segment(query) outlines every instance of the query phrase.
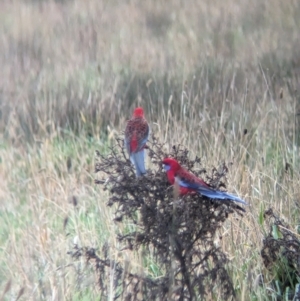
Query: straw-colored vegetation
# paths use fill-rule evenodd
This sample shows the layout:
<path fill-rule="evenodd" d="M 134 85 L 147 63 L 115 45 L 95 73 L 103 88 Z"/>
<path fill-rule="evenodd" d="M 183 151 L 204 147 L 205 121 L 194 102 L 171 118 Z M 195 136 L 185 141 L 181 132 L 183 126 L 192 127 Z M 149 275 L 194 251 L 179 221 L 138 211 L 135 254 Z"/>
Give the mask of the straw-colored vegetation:
<path fill-rule="evenodd" d="M 97 293 L 91 268 L 83 262 L 74 262 L 67 253 L 75 242 L 81 245 L 99 247 L 106 241 L 117 250 L 110 257 L 130 261 L 134 270 L 141 270 L 142 256 L 118 251 L 117 232 L 131 225 L 113 223 L 113 210 L 107 207 L 108 192 L 94 185 L 94 151 L 108 152 L 108 147 L 121 132 L 134 107 L 142 104 L 152 130 L 167 147 L 180 143 L 202 158 L 202 164 L 210 169 L 224 161 L 230 166 L 227 189 L 243 197 L 251 204 L 243 218 L 232 218 L 222 228 L 223 240 L 216 240 L 231 261 L 228 267 L 239 300 L 266 300 L 275 296 L 268 286 L 272 279 L 263 266 L 260 252 L 265 231 L 262 214 L 265 209 L 270 207 L 296 231 L 299 220 L 300 181 L 299 176 L 299 132 L 298 111 L 300 103 L 300 2 L 296 0 L 283 1 L 247 0 L 163 1 L 78 1 L 17 1 L 2 1 L 0 13 L 0 239 L 0 300 L 3 293 L 3 300 L 25 300 L 96 300 Z M 266 275 L 263 286 L 257 285 L 260 273 Z"/>

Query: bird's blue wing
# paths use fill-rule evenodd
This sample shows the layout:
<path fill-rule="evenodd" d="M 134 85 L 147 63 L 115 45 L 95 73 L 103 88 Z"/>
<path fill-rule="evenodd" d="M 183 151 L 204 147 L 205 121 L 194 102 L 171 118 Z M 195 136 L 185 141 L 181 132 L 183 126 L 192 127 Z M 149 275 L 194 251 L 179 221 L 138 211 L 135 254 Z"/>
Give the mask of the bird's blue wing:
<path fill-rule="evenodd" d="M 178 177 L 177 175 L 176 179 L 177 183 L 181 186 L 187 188 L 192 189 L 200 193 L 201 195 L 214 199 L 226 200 L 226 199 L 241 203 L 245 205 L 247 205 L 247 203 L 243 200 L 236 196 L 225 192 L 215 190 L 208 187 L 206 187 L 197 183 L 189 181 L 182 177 Z"/>

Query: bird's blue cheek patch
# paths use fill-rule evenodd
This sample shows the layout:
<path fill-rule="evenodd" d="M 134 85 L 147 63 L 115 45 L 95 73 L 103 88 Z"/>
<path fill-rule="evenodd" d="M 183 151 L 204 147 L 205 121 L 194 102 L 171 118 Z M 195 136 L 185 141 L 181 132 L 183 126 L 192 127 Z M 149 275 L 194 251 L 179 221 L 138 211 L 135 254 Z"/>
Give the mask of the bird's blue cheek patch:
<path fill-rule="evenodd" d="M 164 167 L 165 171 L 169 171 L 170 170 L 170 166 L 165 164 L 163 164 L 163 169 Z"/>

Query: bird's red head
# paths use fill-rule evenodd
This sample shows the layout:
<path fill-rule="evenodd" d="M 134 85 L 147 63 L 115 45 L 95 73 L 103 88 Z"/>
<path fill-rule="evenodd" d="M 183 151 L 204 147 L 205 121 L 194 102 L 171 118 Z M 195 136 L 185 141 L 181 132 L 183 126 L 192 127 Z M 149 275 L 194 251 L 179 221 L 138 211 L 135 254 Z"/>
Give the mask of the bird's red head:
<path fill-rule="evenodd" d="M 135 117 L 143 117 L 144 115 L 144 111 L 142 107 L 138 107 L 134 110 L 133 115 Z"/>
<path fill-rule="evenodd" d="M 167 171 L 171 169 L 173 172 L 177 172 L 181 167 L 180 165 L 175 159 L 171 158 L 165 158 L 162 162 L 164 165 L 165 170 Z"/>

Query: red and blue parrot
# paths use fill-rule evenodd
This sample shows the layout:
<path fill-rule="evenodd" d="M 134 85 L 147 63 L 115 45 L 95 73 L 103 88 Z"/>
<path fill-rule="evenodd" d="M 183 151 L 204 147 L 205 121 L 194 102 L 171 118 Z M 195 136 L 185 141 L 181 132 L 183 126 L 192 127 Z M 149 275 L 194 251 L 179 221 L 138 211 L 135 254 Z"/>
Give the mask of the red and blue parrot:
<path fill-rule="evenodd" d="M 162 162 L 167 175 L 168 180 L 171 185 L 174 185 L 175 181 L 177 183 L 180 189 L 180 195 L 184 195 L 197 192 L 206 197 L 213 199 L 229 200 L 241 203 L 247 205 L 245 201 L 234 195 L 224 192 L 212 189 L 208 184 L 185 169 L 173 158 L 165 158 Z"/>
<path fill-rule="evenodd" d="M 124 140 L 126 149 L 130 157 L 130 159 L 135 168 L 136 176 L 139 177 L 146 173 L 145 164 L 145 149 L 146 143 L 148 139 L 150 130 L 148 123 L 144 116 L 143 108 L 137 107 L 134 111 L 131 119 L 127 121 L 127 124 L 125 130 L 125 138 Z"/>

